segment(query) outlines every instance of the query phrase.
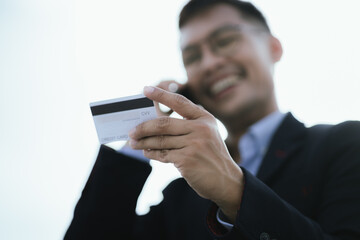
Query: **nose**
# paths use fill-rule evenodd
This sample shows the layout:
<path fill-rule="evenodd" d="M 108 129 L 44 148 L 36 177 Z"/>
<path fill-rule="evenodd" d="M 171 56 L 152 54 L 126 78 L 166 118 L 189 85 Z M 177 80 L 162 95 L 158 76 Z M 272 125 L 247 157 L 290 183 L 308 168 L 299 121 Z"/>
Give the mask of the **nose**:
<path fill-rule="evenodd" d="M 203 72 L 210 73 L 223 65 L 225 61 L 225 57 L 217 55 L 209 46 L 204 46 L 203 51 L 202 62 L 201 60 L 200 68 Z"/>

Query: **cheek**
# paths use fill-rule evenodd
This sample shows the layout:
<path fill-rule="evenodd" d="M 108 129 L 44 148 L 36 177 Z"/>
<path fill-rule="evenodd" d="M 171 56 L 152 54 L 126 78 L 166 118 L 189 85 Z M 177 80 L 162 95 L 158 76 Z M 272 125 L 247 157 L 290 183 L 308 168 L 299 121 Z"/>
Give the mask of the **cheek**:
<path fill-rule="evenodd" d="M 273 61 L 269 47 L 267 42 L 261 39 L 254 39 L 254 41 L 253 41 L 246 46 L 247 47 L 243 49 L 244 58 L 245 56 L 248 62 L 257 67 L 257 71 L 264 72 L 268 72 L 268 71 L 271 67 L 273 65 Z"/>
<path fill-rule="evenodd" d="M 268 86 L 270 85 L 272 81 L 273 71 L 273 65 L 266 56 L 261 56 L 257 55 L 257 56 L 251 59 L 251 63 L 249 60 L 249 65 L 248 70 L 249 78 L 252 79 L 254 84 L 261 88 L 261 85 Z"/>

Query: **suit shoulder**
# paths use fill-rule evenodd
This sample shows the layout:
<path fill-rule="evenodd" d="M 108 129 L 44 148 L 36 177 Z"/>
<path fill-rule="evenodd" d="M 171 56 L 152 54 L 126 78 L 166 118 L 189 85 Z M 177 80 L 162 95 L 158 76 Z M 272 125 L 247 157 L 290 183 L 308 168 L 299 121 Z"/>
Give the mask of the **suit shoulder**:
<path fill-rule="evenodd" d="M 359 142 L 360 140 L 360 121 L 346 121 L 344 122 L 343 122 L 333 126 L 331 130 L 331 135 L 333 138 L 337 138 L 337 141 L 343 141 L 347 139 L 349 141 L 354 141 Z"/>
<path fill-rule="evenodd" d="M 355 154 L 356 156 L 360 156 L 359 149 L 360 151 L 360 121 L 347 121 L 334 125 L 316 125 L 312 127 L 308 128 L 308 142 L 315 153 L 316 152 L 322 155 L 326 155 L 325 159 L 337 159 L 341 155 L 345 155 L 350 152 Z"/>
<path fill-rule="evenodd" d="M 354 161 L 360 163 L 359 159 L 360 155 L 360 121 L 347 121 L 334 125 L 330 125 L 325 132 L 321 146 L 319 149 L 326 154 L 328 159 L 341 159 L 340 155 L 341 156 L 345 156 L 349 157 L 351 154 L 351 158 L 358 160 Z M 344 164 L 344 162 L 341 163 Z"/>
<path fill-rule="evenodd" d="M 358 133 L 360 130 L 360 121 L 347 121 L 334 125 L 334 129 L 337 129 L 339 131 L 354 131 Z"/>
<path fill-rule="evenodd" d="M 311 128 L 307 129 L 315 134 L 322 132 L 328 137 L 335 136 L 345 136 L 349 137 L 352 136 L 356 137 L 360 137 L 360 121 L 346 121 L 335 125 L 331 125 L 321 124 L 310 127 Z"/>

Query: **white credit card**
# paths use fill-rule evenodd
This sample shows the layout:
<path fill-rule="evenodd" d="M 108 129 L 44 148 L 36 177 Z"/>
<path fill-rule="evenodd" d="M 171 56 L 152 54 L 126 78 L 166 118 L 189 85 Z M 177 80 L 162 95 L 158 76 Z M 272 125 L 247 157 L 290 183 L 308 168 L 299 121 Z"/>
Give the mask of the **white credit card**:
<path fill-rule="evenodd" d="M 101 144 L 103 144 L 115 141 L 128 140 L 128 132 L 139 124 L 157 117 L 156 110 L 154 106 L 153 101 L 147 98 L 142 94 L 137 95 L 114 99 L 90 103 L 90 106 L 99 140 Z"/>

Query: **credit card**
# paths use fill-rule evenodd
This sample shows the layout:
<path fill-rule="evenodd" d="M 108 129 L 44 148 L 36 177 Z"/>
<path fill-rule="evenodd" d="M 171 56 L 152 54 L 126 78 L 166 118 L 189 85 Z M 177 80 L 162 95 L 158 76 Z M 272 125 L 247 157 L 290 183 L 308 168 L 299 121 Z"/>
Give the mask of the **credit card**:
<path fill-rule="evenodd" d="M 137 95 L 107 100 L 90 103 L 90 107 L 95 125 L 99 141 L 102 144 L 129 139 L 128 132 L 139 124 L 157 117 L 156 110 L 154 106 L 153 101 L 147 98 L 142 94 Z"/>

